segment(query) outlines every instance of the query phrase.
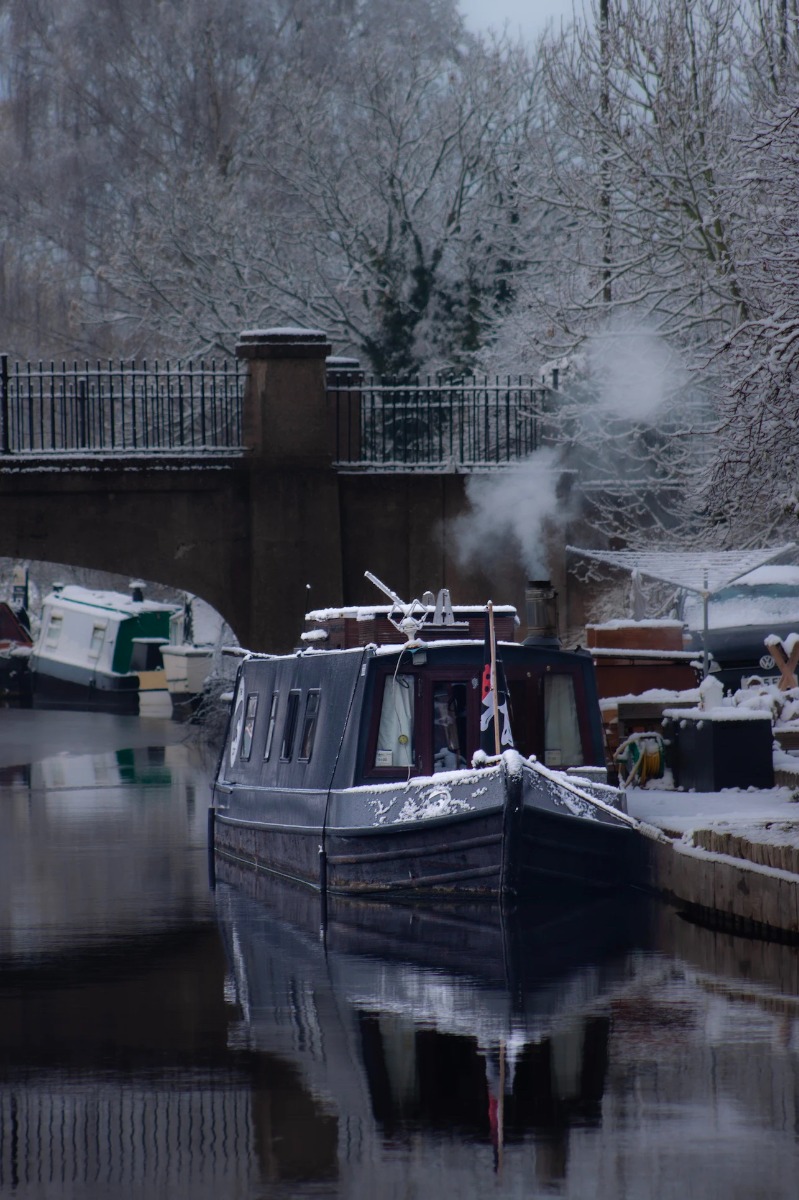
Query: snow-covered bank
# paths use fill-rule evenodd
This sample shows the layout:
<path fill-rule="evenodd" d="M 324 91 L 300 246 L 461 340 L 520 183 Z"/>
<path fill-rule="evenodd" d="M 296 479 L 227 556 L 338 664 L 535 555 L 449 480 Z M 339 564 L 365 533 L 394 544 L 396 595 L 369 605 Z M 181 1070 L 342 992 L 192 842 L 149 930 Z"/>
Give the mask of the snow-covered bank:
<path fill-rule="evenodd" d="M 709 923 L 765 936 L 799 939 L 799 787 L 781 786 L 770 789 L 727 789 L 712 793 L 633 788 L 627 790 L 628 813 L 644 823 L 647 855 L 646 882 L 655 890 L 677 902 L 679 906 Z M 788 779 L 793 772 L 799 786 L 799 760 L 777 751 L 775 766 L 787 759 Z"/>

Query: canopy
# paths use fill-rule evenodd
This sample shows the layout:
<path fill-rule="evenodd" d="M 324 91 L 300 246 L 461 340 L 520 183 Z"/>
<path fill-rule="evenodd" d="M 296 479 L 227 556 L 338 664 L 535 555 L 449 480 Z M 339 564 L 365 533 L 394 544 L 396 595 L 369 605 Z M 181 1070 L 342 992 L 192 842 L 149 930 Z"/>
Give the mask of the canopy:
<path fill-rule="evenodd" d="M 772 561 L 795 548 L 795 543 L 787 543 L 777 548 L 742 551 L 599 551 L 567 546 L 567 551 L 669 583 L 701 595 L 703 602 L 704 627 L 703 676 L 707 676 L 710 669 L 708 646 L 708 601 L 714 594 L 749 572 Z"/>
<path fill-rule="evenodd" d="M 702 595 L 711 596 L 740 577 L 794 549 L 796 543 L 787 543 L 779 547 L 770 549 L 689 551 L 641 551 L 637 550 L 615 551 L 603 551 L 567 546 L 569 552 L 671 584 Z"/>

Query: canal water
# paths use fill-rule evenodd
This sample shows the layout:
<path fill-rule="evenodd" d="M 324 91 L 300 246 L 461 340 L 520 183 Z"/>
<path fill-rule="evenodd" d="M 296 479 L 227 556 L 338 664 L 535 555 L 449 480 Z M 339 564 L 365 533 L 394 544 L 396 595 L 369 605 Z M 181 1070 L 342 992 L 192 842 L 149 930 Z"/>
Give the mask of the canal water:
<path fill-rule="evenodd" d="M 20 1198 L 298 1198 L 587 1197 L 645 1199 L 795 1197 L 799 1184 L 799 960 L 796 949 L 707 931 L 641 896 L 571 905 L 542 895 L 522 914 L 503 915 L 488 908 L 418 908 L 321 901 L 306 890 L 220 865 L 209 872 L 207 814 L 213 755 L 168 721 L 5 710 L 0 722 L 0 1196 Z"/>

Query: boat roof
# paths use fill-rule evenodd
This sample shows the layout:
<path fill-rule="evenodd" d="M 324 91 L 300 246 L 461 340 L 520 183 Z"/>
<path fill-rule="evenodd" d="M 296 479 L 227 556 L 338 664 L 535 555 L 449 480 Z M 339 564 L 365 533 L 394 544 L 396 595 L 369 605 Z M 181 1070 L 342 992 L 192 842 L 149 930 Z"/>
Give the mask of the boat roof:
<path fill-rule="evenodd" d="M 397 605 L 365 605 L 341 606 L 308 611 L 305 615 L 305 621 L 327 621 L 341 619 L 353 619 L 359 621 L 368 621 L 378 617 L 386 617 L 397 610 Z M 452 604 L 451 609 L 453 615 L 460 614 L 464 616 L 468 614 L 473 616 L 488 613 L 488 608 L 485 604 L 460 605 Z M 517 616 L 516 606 L 496 604 L 492 606 L 494 614 Z M 427 611 L 430 615 L 435 613 L 436 605 L 415 602 L 419 611 Z"/>
<path fill-rule="evenodd" d="M 483 653 L 485 648 L 484 639 L 464 638 L 443 639 L 437 638 L 432 641 L 417 639 L 403 643 L 370 644 L 349 647 L 321 648 L 312 645 L 299 647 L 287 653 L 275 655 L 250 651 L 241 653 L 245 661 L 265 660 L 274 661 L 301 659 L 325 659 L 329 660 L 343 656 L 362 655 L 377 657 L 397 656 L 409 652 L 435 653 L 468 650 Z M 514 655 L 520 652 L 563 656 L 578 655 L 583 658 L 590 657 L 592 652 L 581 649 L 566 649 L 542 643 L 523 643 L 497 639 L 497 650 Z"/>
<path fill-rule="evenodd" d="M 175 612 L 176 605 L 152 600 L 134 600 L 131 596 L 119 592 L 91 589 L 76 585 L 68 585 L 53 591 L 45 597 L 44 604 L 58 604 L 76 611 L 87 610 L 106 614 L 115 613 L 123 617 L 136 616 L 144 612 Z"/>

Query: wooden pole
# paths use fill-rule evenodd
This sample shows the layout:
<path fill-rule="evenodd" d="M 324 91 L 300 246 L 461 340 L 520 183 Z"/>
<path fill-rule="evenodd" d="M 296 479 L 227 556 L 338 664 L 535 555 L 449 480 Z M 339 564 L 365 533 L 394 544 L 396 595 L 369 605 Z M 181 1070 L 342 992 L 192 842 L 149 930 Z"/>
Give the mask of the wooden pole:
<path fill-rule="evenodd" d="M 501 747 L 499 723 L 499 713 L 496 664 L 496 645 L 493 607 L 493 603 L 489 600 L 487 606 L 489 620 L 490 642 L 490 665 L 493 702 L 494 733 L 495 739 L 495 752 L 498 757 L 501 752 Z"/>

